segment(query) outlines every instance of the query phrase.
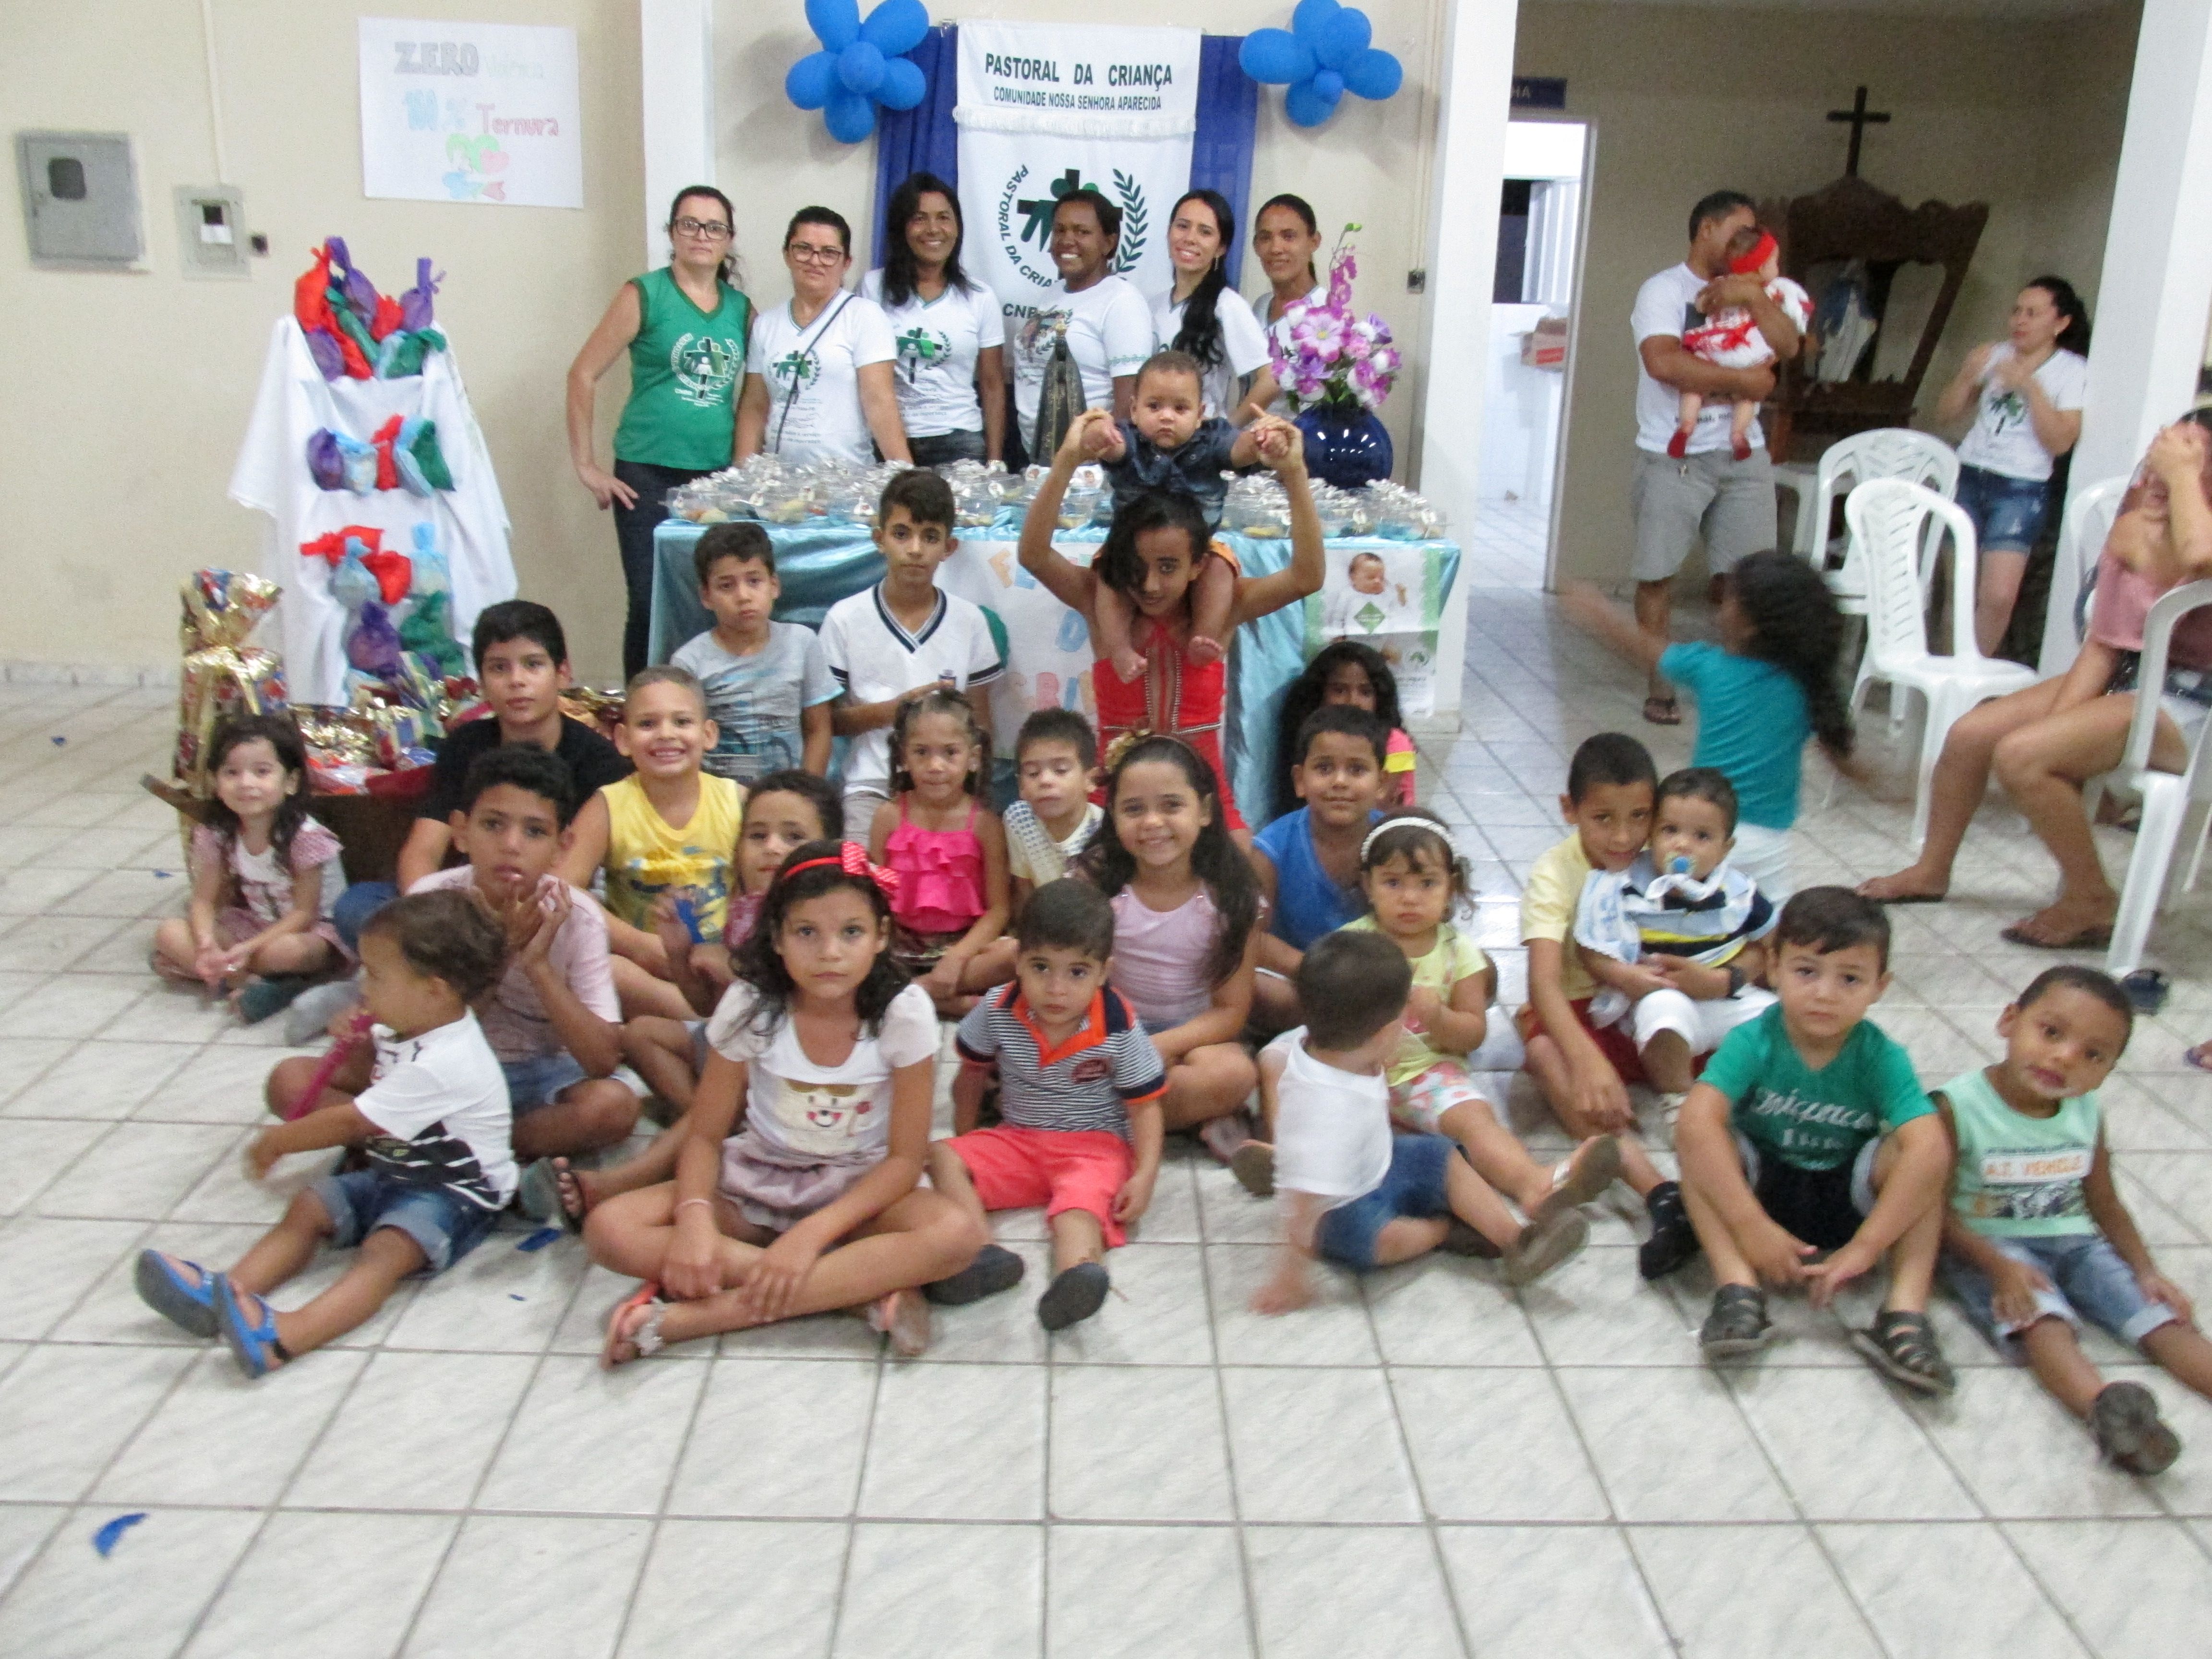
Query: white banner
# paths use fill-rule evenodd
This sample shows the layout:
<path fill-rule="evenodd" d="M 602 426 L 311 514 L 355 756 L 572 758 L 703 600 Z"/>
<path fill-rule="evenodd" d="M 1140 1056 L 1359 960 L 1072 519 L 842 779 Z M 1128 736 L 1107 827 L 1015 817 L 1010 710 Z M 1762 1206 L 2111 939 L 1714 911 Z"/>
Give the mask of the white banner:
<path fill-rule="evenodd" d="M 966 230 L 963 264 L 1000 296 L 1011 335 L 1034 313 L 1059 276 L 1048 252 L 1052 213 L 1059 199 L 1077 188 L 1094 187 L 1123 210 L 1121 241 L 1113 268 L 1149 298 L 1169 287 L 1173 277 L 1165 244 L 1170 211 L 1189 183 L 1200 46 L 1199 31 L 1176 28 L 963 21 L 959 30 L 957 120 L 961 204 Z"/>
<path fill-rule="evenodd" d="M 363 192 L 367 197 L 570 208 L 583 207 L 576 37 L 573 28 L 361 17 L 358 28 Z"/>

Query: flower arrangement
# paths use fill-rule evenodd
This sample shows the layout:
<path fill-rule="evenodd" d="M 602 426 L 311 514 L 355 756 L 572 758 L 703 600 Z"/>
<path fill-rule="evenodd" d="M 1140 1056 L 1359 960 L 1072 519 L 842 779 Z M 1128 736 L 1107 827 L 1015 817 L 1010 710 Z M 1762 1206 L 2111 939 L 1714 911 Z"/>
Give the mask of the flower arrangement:
<path fill-rule="evenodd" d="M 1331 256 L 1327 297 L 1322 302 L 1298 300 L 1285 308 L 1281 330 L 1269 331 L 1271 364 L 1293 411 L 1318 407 L 1342 414 L 1377 410 L 1387 398 L 1402 361 L 1388 325 L 1376 314 L 1357 315 L 1352 308 L 1352 282 L 1358 272 L 1354 249 L 1347 239 L 1362 227 L 1347 223 Z"/>

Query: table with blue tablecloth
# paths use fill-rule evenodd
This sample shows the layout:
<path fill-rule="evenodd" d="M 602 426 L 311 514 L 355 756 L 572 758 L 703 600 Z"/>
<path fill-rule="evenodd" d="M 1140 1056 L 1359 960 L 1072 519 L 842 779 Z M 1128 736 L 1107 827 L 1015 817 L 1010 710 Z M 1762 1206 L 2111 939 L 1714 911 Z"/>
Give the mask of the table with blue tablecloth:
<path fill-rule="evenodd" d="M 1003 750 L 1030 712 L 1045 705 L 1075 708 L 1096 720 L 1090 682 L 1091 654 L 1085 622 L 1018 567 L 1019 516 L 1009 511 L 988 530 L 963 535 L 957 550 L 939 571 L 939 586 L 983 607 L 1003 624 L 1008 671 L 993 692 L 993 724 Z M 1323 594 L 1240 628 L 1231 659 L 1224 749 L 1238 803 L 1255 828 L 1267 816 L 1279 702 L 1322 638 Z M 879 581 L 884 562 L 861 526 L 824 523 L 764 526 L 775 549 L 781 592 L 775 618 L 818 628 L 830 605 Z M 714 623 L 699 596 L 692 551 L 707 526 L 672 518 L 657 528 L 649 655 L 657 664 Z M 1337 538 L 1328 543 L 1332 592 L 1350 561 L 1370 550 L 1389 562 L 1394 575 L 1409 572 L 1419 595 L 1409 598 L 1406 582 L 1392 584 L 1400 600 L 1425 620 L 1431 639 L 1455 582 L 1461 553 L 1456 543 Z M 1288 539 L 1224 535 L 1247 576 L 1284 568 L 1291 555 Z M 1087 564 L 1105 537 L 1103 526 L 1055 535 L 1054 544 L 1073 562 Z M 1364 612 L 1364 623 L 1377 627 L 1401 625 L 1406 617 Z"/>

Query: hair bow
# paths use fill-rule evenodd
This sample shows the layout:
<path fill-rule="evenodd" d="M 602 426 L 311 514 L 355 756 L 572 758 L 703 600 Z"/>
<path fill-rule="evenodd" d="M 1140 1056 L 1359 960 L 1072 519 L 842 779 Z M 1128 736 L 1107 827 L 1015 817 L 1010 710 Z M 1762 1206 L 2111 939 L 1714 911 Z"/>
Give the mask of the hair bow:
<path fill-rule="evenodd" d="M 901 880 L 896 870 L 871 863 L 862 845 L 850 840 L 842 842 L 837 857 L 818 857 L 794 865 L 784 872 L 786 878 L 813 867 L 836 867 L 848 876 L 871 880 L 887 899 L 896 898 Z"/>

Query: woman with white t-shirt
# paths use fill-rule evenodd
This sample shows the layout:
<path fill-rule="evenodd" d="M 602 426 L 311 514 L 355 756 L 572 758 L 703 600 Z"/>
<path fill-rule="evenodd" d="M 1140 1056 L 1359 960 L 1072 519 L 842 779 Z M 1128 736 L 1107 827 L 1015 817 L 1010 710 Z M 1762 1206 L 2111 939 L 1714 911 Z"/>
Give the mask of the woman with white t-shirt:
<path fill-rule="evenodd" d="M 870 439 L 886 459 L 911 462 L 894 386 L 895 344 L 889 322 L 878 303 L 842 287 L 850 260 L 848 222 L 832 210 L 814 206 L 801 209 L 788 225 L 782 253 L 794 290 L 787 304 L 763 312 L 753 328 L 737 424 L 737 459 L 741 461 L 764 450 L 794 464 L 838 458 L 866 466 L 874 461 Z"/>
<path fill-rule="evenodd" d="M 954 189 L 934 174 L 917 171 L 900 184 L 889 199 L 884 231 L 884 264 L 862 279 L 861 294 L 883 306 L 897 349 L 894 384 L 914 462 L 932 467 L 962 459 L 1001 461 L 1004 453 L 1003 313 L 996 295 L 965 275 L 959 259 L 965 230 Z"/>
<path fill-rule="evenodd" d="M 1111 408 L 1117 420 L 1128 418 L 1133 407 L 1135 376 L 1154 346 L 1152 312 L 1133 285 L 1112 270 L 1121 226 L 1122 212 L 1097 190 L 1085 187 L 1060 198 L 1051 222 L 1050 250 L 1060 279 L 1009 343 L 1012 349 L 1017 429 L 1007 440 L 1009 468 L 1051 460 L 1050 450 L 1036 454 L 1036 423 L 1043 381 L 1054 356 L 1057 322 L 1064 318 L 1068 350 L 1080 375 L 1086 407 Z"/>
<path fill-rule="evenodd" d="M 2074 288 L 2062 277 L 2036 277 L 2021 290 L 2012 309 L 2008 339 L 1976 347 L 1937 402 L 1936 422 L 1954 424 L 1974 410 L 1972 424 L 1957 447 L 1961 466 L 1955 500 L 1975 525 L 1980 567 L 1975 624 L 1978 647 L 1992 654 L 2007 629 L 2028 556 L 2045 523 L 2053 461 L 2071 450 L 2080 436 L 2091 319 Z"/>
<path fill-rule="evenodd" d="M 1277 393 L 1265 331 L 1227 283 L 1226 263 L 1234 233 L 1233 212 L 1226 198 L 1211 189 L 1188 191 L 1174 206 L 1169 232 L 1169 248 L 1175 275 L 1173 286 L 1152 300 L 1152 321 L 1158 344 L 1191 355 L 1202 367 L 1203 417 L 1223 416 L 1239 428 L 1261 415 Z M 1247 376 L 1252 377 L 1249 396 L 1238 396 Z"/>
<path fill-rule="evenodd" d="M 1314 210 L 1303 198 L 1285 193 L 1270 198 L 1255 215 L 1253 248 L 1271 285 L 1268 292 L 1250 301 L 1256 321 L 1290 353 L 1283 314 L 1290 305 L 1302 300 L 1321 302 L 1328 292 L 1317 276 L 1316 258 L 1322 241 Z M 1286 400 L 1279 392 L 1267 411 L 1288 417 L 1291 412 Z"/>

